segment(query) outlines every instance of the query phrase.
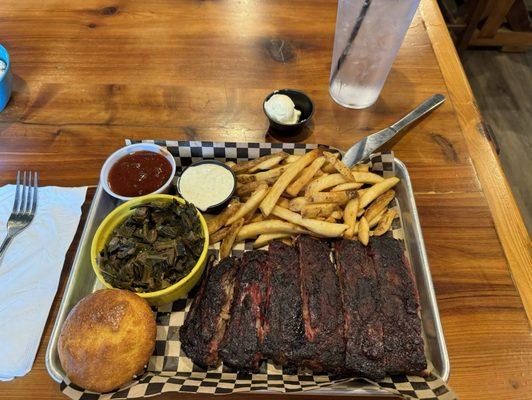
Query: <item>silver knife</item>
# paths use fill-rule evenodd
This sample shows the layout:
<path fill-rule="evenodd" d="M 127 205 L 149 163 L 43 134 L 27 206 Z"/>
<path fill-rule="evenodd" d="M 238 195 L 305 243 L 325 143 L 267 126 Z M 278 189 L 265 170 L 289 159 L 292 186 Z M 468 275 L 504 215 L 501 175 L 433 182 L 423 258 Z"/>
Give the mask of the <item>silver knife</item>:
<path fill-rule="evenodd" d="M 445 101 L 445 96 L 441 94 L 435 94 L 426 100 L 405 116 L 394 124 L 387 128 L 366 137 L 352 146 L 345 154 L 342 160 L 346 166 L 351 167 L 361 161 L 366 159 L 377 150 L 396 135 L 400 131 L 405 127 L 440 105 Z"/>

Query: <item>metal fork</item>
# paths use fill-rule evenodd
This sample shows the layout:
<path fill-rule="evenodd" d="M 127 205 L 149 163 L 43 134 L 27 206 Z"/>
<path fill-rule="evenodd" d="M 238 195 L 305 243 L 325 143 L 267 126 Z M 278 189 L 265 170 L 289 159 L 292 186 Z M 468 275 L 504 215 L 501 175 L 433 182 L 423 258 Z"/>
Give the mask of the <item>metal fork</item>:
<path fill-rule="evenodd" d="M 7 222 L 7 235 L 0 247 L 0 264 L 6 250 L 13 238 L 30 225 L 34 217 L 37 206 L 38 188 L 38 172 L 33 173 L 24 171 L 22 175 L 22 184 L 21 181 L 21 172 L 17 171 L 17 180 L 13 210 Z M 33 184 L 32 182 L 33 175 Z"/>

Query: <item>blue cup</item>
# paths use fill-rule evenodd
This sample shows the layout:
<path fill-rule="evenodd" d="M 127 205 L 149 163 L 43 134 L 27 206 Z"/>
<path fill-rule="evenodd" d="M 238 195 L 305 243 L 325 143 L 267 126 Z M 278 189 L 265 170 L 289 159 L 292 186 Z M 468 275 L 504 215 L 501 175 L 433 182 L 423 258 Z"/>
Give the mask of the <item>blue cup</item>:
<path fill-rule="evenodd" d="M 6 68 L 4 71 L 0 70 L 0 113 L 4 109 L 8 102 L 10 98 L 12 90 L 12 85 L 13 77 L 11 72 L 9 55 L 6 49 L 0 44 L 0 60 L 6 64 Z"/>

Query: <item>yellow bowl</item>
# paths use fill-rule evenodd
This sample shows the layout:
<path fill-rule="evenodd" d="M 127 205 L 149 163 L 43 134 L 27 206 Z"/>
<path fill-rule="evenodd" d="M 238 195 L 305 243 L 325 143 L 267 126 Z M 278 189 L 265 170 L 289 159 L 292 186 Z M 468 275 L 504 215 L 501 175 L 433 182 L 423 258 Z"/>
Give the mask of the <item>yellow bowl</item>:
<path fill-rule="evenodd" d="M 130 207 L 145 203 L 160 202 L 169 201 L 173 199 L 184 205 L 185 201 L 179 197 L 165 194 L 151 194 L 130 200 L 124 203 L 111 212 L 102 222 L 98 228 L 93 238 L 91 249 L 91 261 L 93 269 L 99 281 L 107 288 L 114 288 L 110 284 L 106 282 L 101 272 L 97 262 L 97 258 L 100 252 L 108 242 L 111 235 L 115 228 L 134 212 Z M 141 297 L 146 299 L 151 305 L 159 305 L 171 302 L 186 295 L 197 283 L 201 277 L 205 267 L 209 242 L 209 236 L 206 222 L 198 210 L 197 214 L 199 218 L 204 236 L 204 243 L 202 252 L 198 260 L 190 272 L 180 280 L 174 284 L 162 290 L 151 292 L 136 293 Z"/>

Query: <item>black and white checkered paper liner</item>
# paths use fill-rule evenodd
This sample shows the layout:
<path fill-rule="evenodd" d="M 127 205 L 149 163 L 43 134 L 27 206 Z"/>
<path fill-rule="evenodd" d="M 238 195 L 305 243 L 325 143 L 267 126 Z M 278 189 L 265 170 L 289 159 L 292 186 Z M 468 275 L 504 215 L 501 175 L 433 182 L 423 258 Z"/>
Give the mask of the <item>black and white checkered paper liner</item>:
<path fill-rule="evenodd" d="M 127 386 L 115 392 L 103 394 L 89 392 L 71 383 L 66 379 L 61 385 L 61 389 L 65 395 L 76 400 L 92 400 L 125 399 L 148 397 L 168 392 L 220 394 L 255 391 L 281 392 L 288 393 L 322 389 L 325 395 L 336 387 L 344 389 L 348 386 L 351 391 L 344 394 L 384 395 L 391 394 L 408 399 L 451 400 L 457 398 L 441 379 L 431 373 L 428 377 L 410 376 L 394 376 L 375 382 L 364 379 L 337 380 L 326 374 L 311 374 L 300 371 L 297 375 L 287 373 L 271 362 L 263 362 L 259 373 L 235 373 L 222 365 L 213 369 L 205 370 L 195 365 L 181 349 L 179 338 L 179 330 L 183 323 L 195 291 L 193 290 L 186 299 L 182 299 L 156 308 L 157 333 L 155 350 L 150 360 L 145 373 Z M 216 159 L 222 161 L 242 162 L 283 150 L 290 154 L 303 154 L 317 147 L 330 148 L 326 146 L 307 144 L 279 143 L 254 143 L 144 140 L 166 147 L 176 159 L 177 177 L 181 174 L 182 170 L 194 162 L 206 159 Z M 371 170 L 384 176 L 391 176 L 395 174 L 393 153 L 382 153 L 371 156 Z M 392 225 L 394 238 L 403 239 L 403 233 L 400 218 L 396 218 Z M 234 255 L 252 249 L 252 241 L 235 245 Z M 219 243 L 211 247 L 211 252 L 217 254 Z M 126 144 L 139 143 L 127 139 Z M 399 211 L 398 204 L 395 202 L 394 208 Z"/>

